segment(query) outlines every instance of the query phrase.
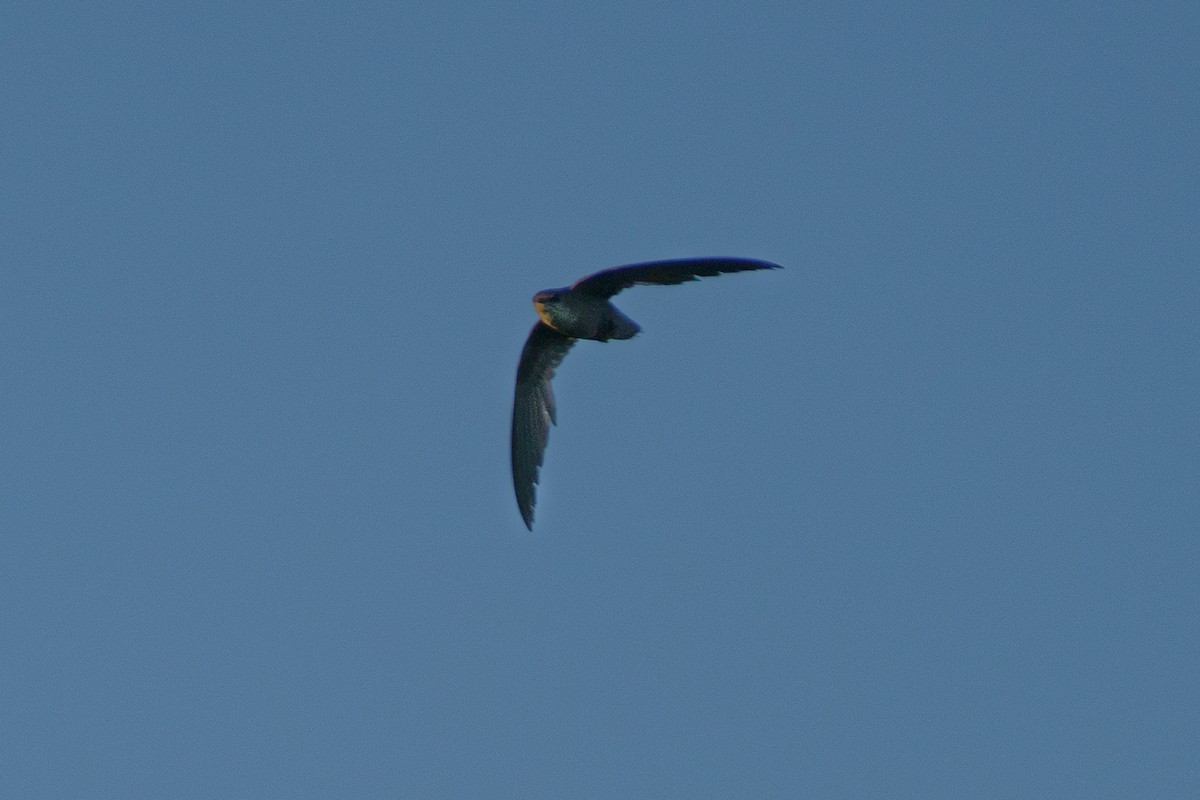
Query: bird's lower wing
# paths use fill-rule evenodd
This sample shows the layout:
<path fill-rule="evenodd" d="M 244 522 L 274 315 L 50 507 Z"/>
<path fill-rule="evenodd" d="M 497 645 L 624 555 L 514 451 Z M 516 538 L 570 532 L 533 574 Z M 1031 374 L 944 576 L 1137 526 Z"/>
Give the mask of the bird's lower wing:
<path fill-rule="evenodd" d="M 586 277 L 576 282 L 571 288 L 596 296 L 608 298 L 636 284 L 672 285 L 720 274 L 763 269 L 781 269 L 779 265 L 761 260 L 732 258 L 701 258 L 658 261 L 611 268 Z"/>
<path fill-rule="evenodd" d="M 514 488 L 521 515 L 527 527 L 532 530 L 533 512 L 536 499 L 535 488 L 548 439 L 550 426 L 556 422 L 555 402 L 551 382 L 555 371 L 575 341 L 557 332 L 539 321 L 533 327 L 524 346 L 518 366 L 514 401 L 511 452 Z"/>

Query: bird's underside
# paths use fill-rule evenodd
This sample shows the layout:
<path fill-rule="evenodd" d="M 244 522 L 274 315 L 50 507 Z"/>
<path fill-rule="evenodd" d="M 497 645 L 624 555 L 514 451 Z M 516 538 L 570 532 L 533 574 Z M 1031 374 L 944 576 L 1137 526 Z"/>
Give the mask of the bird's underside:
<path fill-rule="evenodd" d="M 673 285 L 720 274 L 767 269 L 780 269 L 779 265 L 759 260 L 728 258 L 706 258 L 651 262 L 609 269 L 587 276 L 569 287 L 539 292 L 533 300 L 540 318 L 530 332 L 522 351 L 517 373 L 513 413 L 512 440 L 512 471 L 517 502 L 525 525 L 531 530 L 539 475 L 551 425 L 556 423 L 555 404 L 551 383 L 555 371 L 576 340 L 582 338 L 602 341 L 632 338 L 641 328 L 608 301 L 623 289 L 640 284 Z"/>

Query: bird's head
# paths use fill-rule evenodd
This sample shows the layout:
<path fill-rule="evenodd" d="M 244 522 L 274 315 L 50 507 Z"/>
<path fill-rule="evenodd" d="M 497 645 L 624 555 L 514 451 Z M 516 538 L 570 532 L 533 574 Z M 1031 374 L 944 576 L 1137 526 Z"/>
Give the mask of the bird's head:
<path fill-rule="evenodd" d="M 533 304 L 540 318 L 548 324 L 552 324 L 554 314 L 561 297 L 565 290 L 559 289 L 553 290 L 546 290 L 538 292 L 533 298 Z"/>

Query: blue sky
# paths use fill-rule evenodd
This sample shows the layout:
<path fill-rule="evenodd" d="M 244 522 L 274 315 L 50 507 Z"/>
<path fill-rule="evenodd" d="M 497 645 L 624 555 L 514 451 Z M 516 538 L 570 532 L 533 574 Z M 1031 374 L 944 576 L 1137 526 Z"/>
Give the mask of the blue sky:
<path fill-rule="evenodd" d="M 1185 797 L 1199 789 L 1200 335 L 1199 13 L 1193 4 L 748 4 L 8 4 L 1 13 L 0 456 L 0 794 L 7 797 Z M 525 532 L 510 489 L 508 442 L 515 362 L 533 317 L 532 293 L 616 264 L 701 254 L 767 258 L 787 269 L 626 291 L 616 301 L 645 330 L 631 342 L 578 344 L 556 378 L 560 425 L 552 431 L 533 534 Z"/>

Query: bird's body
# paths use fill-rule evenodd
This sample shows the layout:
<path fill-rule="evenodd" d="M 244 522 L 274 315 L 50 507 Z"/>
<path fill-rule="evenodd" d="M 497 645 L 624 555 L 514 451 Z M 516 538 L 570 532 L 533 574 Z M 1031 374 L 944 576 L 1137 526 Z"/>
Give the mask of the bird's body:
<path fill-rule="evenodd" d="M 577 339 L 603 340 L 632 338 L 642 329 L 609 301 L 610 297 L 635 284 L 671 285 L 719 274 L 764 269 L 779 269 L 778 265 L 758 260 L 708 258 L 653 262 L 609 269 L 589 276 L 568 287 L 538 292 L 532 299 L 540 320 L 534 325 L 524 346 L 518 368 L 514 403 L 512 437 L 512 470 L 517 501 L 525 524 L 531 531 L 536 485 L 550 426 L 556 422 L 555 402 L 550 382 L 557 367 Z"/>
<path fill-rule="evenodd" d="M 540 292 L 534 298 L 534 305 L 542 322 L 563 336 L 601 341 L 612 339 L 630 339 L 640 331 L 640 327 L 604 298 L 565 288 Z"/>

